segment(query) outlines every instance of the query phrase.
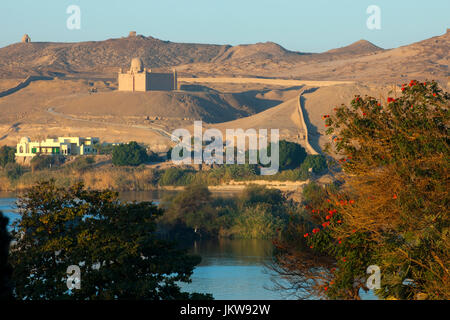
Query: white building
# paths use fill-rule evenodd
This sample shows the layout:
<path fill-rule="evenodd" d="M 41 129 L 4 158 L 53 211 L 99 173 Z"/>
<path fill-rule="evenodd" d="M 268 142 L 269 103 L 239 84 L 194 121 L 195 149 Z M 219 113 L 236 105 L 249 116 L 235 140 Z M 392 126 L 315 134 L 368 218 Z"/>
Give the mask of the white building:
<path fill-rule="evenodd" d="M 97 150 L 96 146 L 99 142 L 99 138 L 87 137 L 88 138 L 74 137 L 60 137 L 53 139 L 47 139 L 43 141 L 33 142 L 27 137 L 23 137 L 17 145 L 16 157 L 33 157 L 38 154 L 49 155 L 92 155 L 97 154 Z"/>

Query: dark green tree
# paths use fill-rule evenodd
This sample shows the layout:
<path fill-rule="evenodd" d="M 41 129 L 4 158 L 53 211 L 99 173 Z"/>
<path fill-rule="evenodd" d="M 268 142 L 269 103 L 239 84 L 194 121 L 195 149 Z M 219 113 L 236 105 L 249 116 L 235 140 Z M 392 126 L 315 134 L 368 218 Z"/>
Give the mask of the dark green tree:
<path fill-rule="evenodd" d="M 322 155 L 307 155 L 305 159 L 301 165 L 301 169 L 308 171 L 312 167 L 312 171 L 317 174 L 325 173 L 328 170 L 326 157 Z"/>
<path fill-rule="evenodd" d="M 4 168 L 8 163 L 14 163 L 15 161 L 15 151 L 17 151 L 13 148 L 8 146 L 2 146 L 0 149 L 0 167 Z"/>
<path fill-rule="evenodd" d="M 7 228 L 8 222 L 8 218 L 4 216 L 0 210 L 0 300 L 5 300 L 12 299 L 12 285 L 11 278 L 12 270 L 10 265 L 8 261 L 10 242 L 11 238 L 8 232 Z"/>
<path fill-rule="evenodd" d="M 300 145 L 296 143 L 283 140 L 279 141 L 279 169 L 282 170 L 298 168 L 303 162 L 306 158 L 307 154 L 304 148 Z M 269 144 L 268 150 L 268 154 L 271 155 L 271 144 Z"/>
<path fill-rule="evenodd" d="M 20 165 L 14 162 L 9 162 L 5 167 L 5 169 L 6 175 L 10 181 L 14 181 L 19 179 L 24 173 L 25 172 L 24 168 Z"/>
<path fill-rule="evenodd" d="M 195 231 L 196 234 L 211 235 L 216 234 L 218 229 L 217 220 L 217 211 L 212 205 L 212 196 L 207 186 L 199 184 L 195 184 L 185 187 L 185 191 L 181 192 L 171 199 L 167 211 L 166 221 L 171 225 L 181 229 L 185 227 Z"/>
<path fill-rule="evenodd" d="M 200 257 L 187 255 L 184 250 L 177 249 L 174 243 L 160 240 L 156 235 L 156 220 L 163 215 L 163 211 L 150 202 L 130 203 L 119 201 L 117 192 L 107 191 L 86 191 L 82 184 L 77 184 L 68 189 L 56 187 L 53 181 L 39 183 L 19 199 L 18 206 L 22 218 L 14 224 L 13 236 L 17 242 L 13 247 L 11 258 L 14 270 L 15 294 L 18 299 L 78 299 L 83 300 L 108 299 L 143 299 L 160 300 L 202 298 L 211 298 L 207 295 L 182 293 L 176 282 L 189 282 L 193 269 L 200 261 Z M 67 285 L 67 268 L 72 265 L 79 266 L 81 271 L 81 288 L 69 291 Z"/>
<path fill-rule="evenodd" d="M 134 141 L 127 144 L 122 144 L 114 147 L 112 154 L 112 164 L 119 166 L 137 166 L 148 161 L 148 156 L 145 148 L 144 148 Z"/>

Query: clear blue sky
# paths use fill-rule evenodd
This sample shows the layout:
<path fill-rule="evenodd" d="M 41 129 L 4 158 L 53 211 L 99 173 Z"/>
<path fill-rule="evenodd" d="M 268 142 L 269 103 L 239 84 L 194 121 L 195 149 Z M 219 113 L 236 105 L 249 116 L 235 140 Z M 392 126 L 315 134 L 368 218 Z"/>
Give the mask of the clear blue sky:
<path fill-rule="evenodd" d="M 0 47 L 19 41 L 24 33 L 28 33 L 33 41 L 75 42 L 93 40 L 101 40 L 126 36 L 130 30 L 136 30 L 138 34 L 176 42 L 185 42 L 227 44 L 231 45 L 271 41 L 278 43 L 290 50 L 309 52 L 319 52 L 343 46 L 364 38 L 384 48 L 396 47 L 445 33 L 446 28 L 450 28 L 450 0 L 293 0 L 37 0 L 0 0 Z M 365 26 L 368 15 L 365 11 L 369 5 L 378 5 L 381 9 L 381 30 L 370 30 Z M 81 8 L 81 30 L 68 30 L 65 22 L 69 16 L 66 12 L 67 6 L 74 4 Z"/>

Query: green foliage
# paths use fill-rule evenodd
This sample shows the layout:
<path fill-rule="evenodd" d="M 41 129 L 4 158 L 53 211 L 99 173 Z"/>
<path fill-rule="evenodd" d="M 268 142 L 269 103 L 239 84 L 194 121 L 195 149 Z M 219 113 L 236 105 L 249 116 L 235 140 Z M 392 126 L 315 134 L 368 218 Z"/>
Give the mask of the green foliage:
<path fill-rule="evenodd" d="M 303 147 L 296 143 L 283 140 L 279 141 L 279 169 L 282 170 L 293 169 L 297 168 L 302 164 L 305 159 L 307 155 L 306 151 Z M 269 145 L 268 150 L 268 154 L 271 154 L 271 145 Z"/>
<path fill-rule="evenodd" d="M 281 247 L 278 263 L 283 272 L 296 275 L 297 279 L 305 279 L 296 284 L 297 288 L 307 284 L 314 295 L 331 299 L 359 299 L 359 288 L 366 290 L 366 267 L 377 264 L 381 270 L 381 289 L 375 291 L 379 297 L 390 299 L 448 299 L 450 290 L 450 279 L 447 265 L 449 260 L 448 175 L 450 152 L 448 135 L 450 94 L 442 92 L 435 81 L 423 83 L 413 81 L 402 86 L 402 95 L 397 98 L 389 98 L 384 102 L 371 97 L 356 96 L 349 106 L 345 105 L 336 108 L 333 116 L 325 115 L 328 134 L 333 135 L 334 144 L 327 147 L 330 152 L 332 147 L 344 172 L 340 175 L 343 188 L 309 185 L 304 188 L 303 203 L 304 209 L 297 223 L 290 225 L 291 236 Z M 311 261 L 309 266 L 303 265 L 300 261 Z"/>
<path fill-rule="evenodd" d="M 32 158 L 30 163 L 31 169 L 33 173 L 37 171 L 42 170 L 48 169 L 59 165 L 64 162 L 64 157 L 52 156 L 38 154 Z"/>
<path fill-rule="evenodd" d="M 74 170 L 80 171 L 84 171 L 92 167 L 95 162 L 95 161 L 94 157 L 86 156 L 79 156 L 67 166 Z"/>
<path fill-rule="evenodd" d="M 226 237 L 249 238 L 268 239 L 279 235 L 287 225 L 289 204 L 279 190 L 252 185 L 247 187 L 239 197 L 231 199 L 217 198 L 212 198 L 210 192 L 205 185 L 191 185 L 186 187 L 184 191 L 169 199 L 164 199 L 163 203 L 168 206 L 167 212 L 162 221 L 164 228 L 171 236 L 178 237 L 182 235 L 190 237 L 200 236 L 205 237 Z"/>
<path fill-rule="evenodd" d="M 249 185 L 242 193 L 239 197 L 240 205 L 243 207 L 248 207 L 260 203 L 264 203 L 270 205 L 271 209 L 279 207 L 283 204 L 284 198 L 280 190 L 276 189 L 269 189 L 263 186 L 253 185 Z"/>
<path fill-rule="evenodd" d="M 8 260 L 10 244 L 11 237 L 10 236 L 7 229 L 8 222 L 8 218 L 4 216 L 0 210 L 0 301 L 12 299 L 12 280 L 11 282 L 12 269 L 10 265 Z"/>
<path fill-rule="evenodd" d="M 187 228 L 199 235 L 210 236 L 217 234 L 217 211 L 211 206 L 211 193 L 206 186 L 198 184 L 187 186 L 184 191 L 179 193 L 171 199 L 164 199 L 163 202 L 169 202 L 169 205 L 164 220 L 166 224 L 172 226 L 169 228 L 176 230 Z"/>
<path fill-rule="evenodd" d="M 7 178 L 11 181 L 13 182 L 17 180 L 23 175 L 25 171 L 23 167 L 20 165 L 14 162 L 15 163 L 9 163 L 5 166 L 5 170 Z"/>
<path fill-rule="evenodd" d="M 137 166 L 148 161 L 148 156 L 146 150 L 136 142 L 133 141 L 127 144 L 122 144 L 114 147 L 112 155 L 112 164 L 119 166 Z"/>
<path fill-rule="evenodd" d="M 244 208 L 244 211 L 236 217 L 235 223 L 232 229 L 232 232 L 241 238 L 252 239 L 272 239 L 280 235 L 282 229 L 284 229 L 286 225 L 284 220 L 278 216 L 274 216 L 270 209 L 270 206 L 262 204 L 256 204 L 252 206 Z"/>
<path fill-rule="evenodd" d="M 96 144 L 95 146 L 97 149 L 98 154 L 103 155 L 110 155 L 112 154 L 115 147 L 113 144 L 110 144 L 104 143 L 102 144 Z"/>
<path fill-rule="evenodd" d="M 1 147 L 0 148 L 0 167 L 5 168 L 5 166 L 9 163 L 14 163 L 15 161 L 15 149 L 11 147 L 7 146 L 3 146 Z"/>
<path fill-rule="evenodd" d="M 311 168 L 312 168 L 313 173 L 317 174 L 321 174 L 325 173 L 328 169 L 326 157 L 322 155 L 307 155 L 300 167 L 302 170 L 307 171 Z"/>
<path fill-rule="evenodd" d="M 15 223 L 13 235 L 16 242 L 12 250 L 13 278 L 15 285 L 15 295 L 18 299 L 41 300 L 69 299 L 86 300 L 133 299 L 168 300 L 193 298 L 194 296 L 180 291 L 177 282 L 189 282 L 193 269 L 200 261 L 200 257 L 186 255 L 185 251 L 177 249 L 173 243 L 160 240 L 156 237 L 156 220 L 164 213 L 150 202 L 130 203 L 119 201 L 117 192 L 107 191 L 86 191 L 81 184 L 66 188 L 57 188 L 52 181 L 39 183 L 20 198 L 18 206 L 22 218 Z M 81 288 L 68 291 L 66 285 L 67 277 L 66 270 L 69 265 L 78 265 L 81 270 Z M 208 295 L 201 295 L 196 294 L 195 298 L 212 298 Z"/>
<path fill-rule="evenodd" d="M 195 172 L 192 170 L 186 170 L 178 168 L 172 167 L 174 168 L 169 168 L 165 170 L 162 174 L 159 179 L 159 185 L 164 186 L 172 185 L 177 186 L 189 185 L 192 181 L 192 174 Z"/>

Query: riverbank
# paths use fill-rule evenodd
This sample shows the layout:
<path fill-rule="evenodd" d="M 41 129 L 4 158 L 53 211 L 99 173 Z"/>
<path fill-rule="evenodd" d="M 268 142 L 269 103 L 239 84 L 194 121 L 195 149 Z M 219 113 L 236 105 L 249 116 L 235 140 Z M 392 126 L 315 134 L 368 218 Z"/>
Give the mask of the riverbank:
<path fill-rule="evenodd" d="M 76 183 L 82 182 L 87 189 L 95 190 L 134 191 L 175 190 L 183 190 L 186 185 L 199 184 L 207 185 L 211 191 L 242 191 L 247 185 L 254 184 L 286 191 L 293 191 L 297 190 L 310 181 L 320 177 L 304 168 L 299 168 L 281 171 L 275 175 L 269 176 L 258 175 L 256 167 L 248 165 L 239 166 L 235 165 L 219 166 L 214 168 L 200 169 L 188 166 L 179 167 L 159 165 L 145 164 L 136 167 L 126 166 L 116 166 L 106 162 L 90 162 L 80 158 L 72 162 L 50 168 L 40 169 L 33 169 L 17 165 L 10 169 L 0 170 L 0 191 L 9 192 L 20 192 L 30 188 L 41 181 L 53 179 L 58 187 L 68 187 Z"/>

